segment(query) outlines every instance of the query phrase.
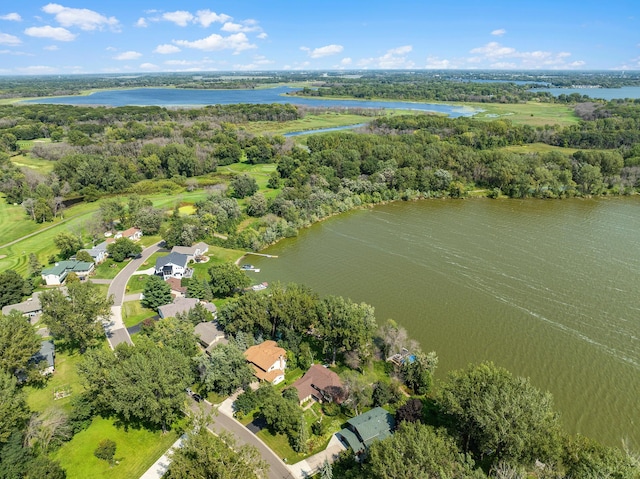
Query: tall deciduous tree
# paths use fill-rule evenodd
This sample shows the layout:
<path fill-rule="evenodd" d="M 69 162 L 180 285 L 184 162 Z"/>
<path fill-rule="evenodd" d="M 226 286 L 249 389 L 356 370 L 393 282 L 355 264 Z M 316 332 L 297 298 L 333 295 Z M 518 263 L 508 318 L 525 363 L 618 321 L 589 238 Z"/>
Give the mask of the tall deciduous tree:
<path fill-rule="evenodd" d="M 231 344 L 222 344 L 212 349 L 209 354 L 202 354 L 196 358 L 196 364 L 200 374 L 200 379 L 208 391 L 213 391 L 220 394 L 230 394 L 239 388 L 251 382 L 253 378 L 253 373 L 251 369 L 248 365 L 244 356 L 237 346 Z"/>
<path fill-rule="evenodd" d="M 247 275 L 236 265 L 232 263 L 219 263 L 221 264 L 212 265 L 208 270 L 210 277 L 211 290 L 215 297 L 226 297 L 234 295 L 237 291 L 249 285 L 250 281 Z"/>
<path fill-rule="evenodd" d="M 79 282 L 68 285 L 68 298 L 59 290 L 45 291 L 40 297 L 43 313 L 43 318 L 49 327 L 53 337 L 64 339 L 70 346 L 84 351 L 89 347 L 95 344 L 104 334 L 102 322 L 109 319 L 113 302 L 112 298 L 106 298 L 101 294 L 96 285 L 89 282 Z"/>
<path fill-rule="evenodd" d="M 77 251 L 83 247 L 81 239 L 77 236 L 71 233 L 65 232 L 61 232 L 56 235 L 53 240 L 55 245 L 60 251 L 60 257 L 63 259 L 67 259 L 74 255 Z"/>
<path fill-rule="evenodd" d="M 28 319 L 23 317 L 21 313 L 15 310 L 6 316 L 0 315 L 0 368 L 11 374 L 15 374 L 21 370 L 25 371 L 32 356 L 37 353 L 40 347 L 40 340 Z"/>
<path fill-rule="evenodd" d="M 132 257 L 137 255 L 142 252 L 142 246 L 127 238 L 122 237 L 107 246 L 107 250 L 110 256 L 113 260 L 117 262 L 121 262 L 128 257 Z"/>
<path fill-rule="evenodd" d="M 32 290 L 29 282 L 24 280 L 18 273 L 13 270 L 8 270 L 0 274 L 0 307 L 3 307 L 7 305 L 19 303 L 23 297 L 31 293 Z"/>
<path fill-rule="evenodd" d="M 451 419 L 456 434 L 461 438 L 466 450 L 473 451 L 478 458 L 488 458 L 493 464 L 501 460 L 512 460 L 526 465 L 538 460 L 544 462 L 555 461 L 559 458 L 560 430 L 558 417 L 552 407 L 552 401 L 550 393 L 544 393 L 531 385 L 528 379 L 512 376 L 507 370 L 497 367 L 491 363 L 483 363 L 464 370 L 452 372 L 440 390 L 437 399 L 443 413 Z"/>
<path fill-rule="evenodd" d="M 25 424 L 29 416 L 29 410 L 23 393 L 17 386 L 17 381 L 15 377 L 7 372 L 0 370 L 0 446 L 6 443 L 12 433 L 17 430 L 21 430 Z"/>

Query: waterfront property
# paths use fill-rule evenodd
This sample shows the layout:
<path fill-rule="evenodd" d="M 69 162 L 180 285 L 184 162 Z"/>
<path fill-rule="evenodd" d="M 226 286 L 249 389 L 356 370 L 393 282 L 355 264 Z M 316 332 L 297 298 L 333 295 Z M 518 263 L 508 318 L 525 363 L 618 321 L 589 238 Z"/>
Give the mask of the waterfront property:
<path fill-rule="evenodd" d="M 155 274 L 162 276 L 164 280 L 166 280 L 171 277 L 180 279 L 181 277 L 190 277 L 190 271 L 187 267 L 188 261 L 188 256 L 177 252 L 173 252 L 165 256 L 158 258 L 155 265 Z"/>
<path fill-rule="evenodd" d="M 286 362 L 286 352 L 283 348 L 279 347 L 275 341 L 271 340 L 267 340 L 262 343 L 250 347 L 243 353 L 246 359 L 254 369 L 254 375 L 261 381 L 265 381 L 270 382 L 275 385 L 283 381 L 285 376 Z"/>
<path fill-rule="evenodd" d="M 293 383 L 292 387 L 296 388 L 298 395 L 300 405 L 310 400 L 321 402 L 332 400 L 332 396 L 328 390 L 330 388 L 342 388 L 343 384 L 338 375 L 330 369 L 319 364 L 313 364 L 307 371 L 304 376 Z"/>
<path fill-rule="evenodd" d="M 192 246 L 174 246 L 171 251 L 173 253 L 183 254 L 187 256 L 189 262 L 198 261 L 208 252 L 209 246 L 203 242 L 199 242 Z"/>
<path fill-rule="evenodd" d="M 53 267 L 42 270 L 41 275 L 48 286 L 59 285 L 63 283 L 69 273 L 74 272 L 81 280 L 87 278 L 94 268 L 94 264 L 91 262 L 85 262 L 74 260 L 69 260 L 56 263 Z"/>
<path fill-rule="evenodd" d="M 347 427 L 341 430 L 338 434 L 347 445 L 357 454 L 361 454 L 376 440 L 382 440 L 392 435 L 395 425 L 395 421 L 392 415 L 379 406 L 366 412 L 347 421 Z"/>

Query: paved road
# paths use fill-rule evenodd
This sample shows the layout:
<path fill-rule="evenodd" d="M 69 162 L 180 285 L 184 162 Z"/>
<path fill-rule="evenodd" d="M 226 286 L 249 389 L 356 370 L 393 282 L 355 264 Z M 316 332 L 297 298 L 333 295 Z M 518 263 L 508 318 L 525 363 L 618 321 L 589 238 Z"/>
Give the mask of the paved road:
<path fill-rule="evenodd" d="M 110 283 L 108 291 L 108 295 L 113 297 L 114 302 L 111 311 L 110 321 L 105 324 L 105 332 L 111 348 L 113 349 L 120 343 L 125 342 L 129 344 L 133 344 L 130 336 L 124 324 L 121 311 L 122 305 L 125 295 L 125 291 L 128 280 L 133 274 L 144 262 L 151 255 L 161 250 L 160 243 L 156 243 L 143 250 L 139 258 L 131 260 L 118 274 Z"/>

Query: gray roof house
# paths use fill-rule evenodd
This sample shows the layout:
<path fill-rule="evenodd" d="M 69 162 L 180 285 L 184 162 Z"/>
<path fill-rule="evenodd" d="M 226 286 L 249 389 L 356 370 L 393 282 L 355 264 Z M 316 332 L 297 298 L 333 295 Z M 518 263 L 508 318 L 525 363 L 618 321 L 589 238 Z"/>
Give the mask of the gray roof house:
<path fill-rule="evenodd" d="M 211 346 L 224 339 L 226 334 L 220 328 L 217 322 L 212 321 L 210 322 L 202 322 L 197 324 L 194 328 L 194 332 L 202 346 L 208 349 Z"/>
<path fill-rule="evenodd" d="M 176 278 L 189 277 L 187 265 L 188 263 L 188 257 L 187 255 L 175 252 L 168 253 L 168 255 L 158 258 L 155 265 L 155 274 L 162 276 L 164 280 L 172 277 Z"/>
<path fill-rule="evenodd" d="M 39 318 L 42 311 L 41 304 L 39 298 L 40 292 L 35 292 L 32 297 L 23 302 L 15 304 L 7 305 L 2 308 L 2 314 L 6 316 L 13 310 L 17 310 L 24 316 L 30 319 L 32 323 L 36 323 Z"/>
<path fill-rule="evenodd" d="M 94 270 L 94 264 L 90 262 L 85 262 L 74 260 L 69 260 L 56 263 L 53 267 L 42 270 L 41 275 L 47 285 L 59 285 L 63 283 L 69 273 L 74 272 L 80 279 L 84 279 Z"/>
<path fill-rule="evenodd" d="M 166 305 L 160 306 L 158 309 L 159 318 L 174 317 L 179 313 L 186 313 L 190 311 L 200 301 L 196 298 L 185 298 L 179 297 L 175 298 L 174 302 Z"/>
<path fill-rule="evenodd" d="M 337 433 L 356 454 L 362 453 L 376 440 L 382 440 L 391 435 L 395 427 L 395 421 L 392 415 L 379 406 L 347 421 L 347 427 Z"/>
<path fill-rule="evenodd" d="M 209 246 L 204 242 L 200 242 L 188 247 L 184 246 L 174 246 L 171 251 L 173 254 L 173 252 L 181 254 L 184 254 L 188 256 L 188 261 L 194 261 L 198 257 L 203 256 L 208 250 Z"/>
<path fill-rule="evenodd" d="M 45 340 L 41 342 L 41 346 L 39 352 L 34 355 L 31 359 L 34 363 L 46 362 L 42 371 L 40 372 L 44 375 L 52 374 L 55 369 L 55 347 L 53 341 L 49 340 Z"/>
<path fill-rule="evenodd" d="M 89 249 L 83 249 L 79 251 L 86 251 L 93 259 L 96 264 L 103 262 L 108 256 L 107 248 L 108 243 L 105 241 Z"/>

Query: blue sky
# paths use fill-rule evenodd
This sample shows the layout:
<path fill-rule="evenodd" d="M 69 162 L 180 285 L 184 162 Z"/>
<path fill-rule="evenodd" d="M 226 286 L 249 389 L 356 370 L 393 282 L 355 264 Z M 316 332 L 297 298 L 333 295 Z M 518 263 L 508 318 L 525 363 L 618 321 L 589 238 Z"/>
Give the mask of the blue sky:
<path fill-rule="evenodd" d="M 434 2 L 430 0 L 328 0 L 318 1 L 296 0 L 175 1 L 151 0 L 89 0 L 52 2 L 26 0 L 14 2 L 3 1 L 0 7 L 0 74 L 128 73 L 174 71 L 218 71 L 370 69 L 513 69 L 640 70 L 640 1 L 538 0 L 534 2 L 461 0 Z"/>

